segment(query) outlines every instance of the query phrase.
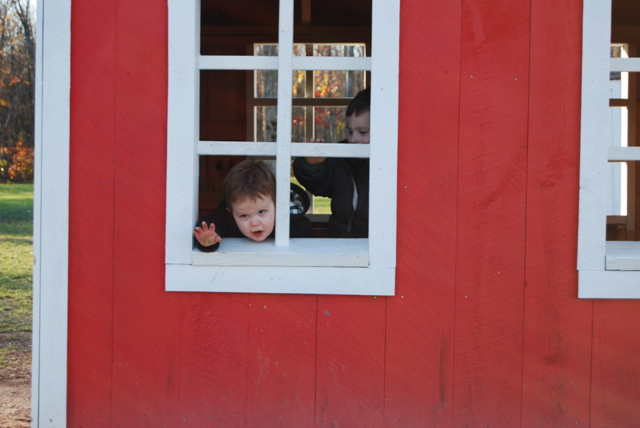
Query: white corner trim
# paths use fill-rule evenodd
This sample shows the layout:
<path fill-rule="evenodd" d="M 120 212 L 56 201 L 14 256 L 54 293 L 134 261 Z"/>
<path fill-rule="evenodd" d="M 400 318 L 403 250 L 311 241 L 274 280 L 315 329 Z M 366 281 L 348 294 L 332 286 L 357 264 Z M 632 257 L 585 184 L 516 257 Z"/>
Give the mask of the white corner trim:
<path fill-rule="evenodd" d="M 32 427 L 66 427 L 67 383 L 68 242 L 69 238 L 69 161 L 71 6 L 71 0 L 39 0 L 37 6 L 35 143 L 36 151 L 34 206 L 34 241 L 33 354 L 32 395 Z"/>

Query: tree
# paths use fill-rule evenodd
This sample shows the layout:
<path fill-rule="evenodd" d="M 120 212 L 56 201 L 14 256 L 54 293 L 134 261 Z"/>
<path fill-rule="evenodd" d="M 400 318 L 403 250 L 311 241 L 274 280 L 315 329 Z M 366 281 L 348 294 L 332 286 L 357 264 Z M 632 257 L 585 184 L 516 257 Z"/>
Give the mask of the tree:
<path fill-rule="evenodd" d="M 0 180 L 23 181 L 31 181 L 33 176 L 34 116 L 35 49 L 33 13 L 28 0 L 0 0 L 0 162 Z"/>

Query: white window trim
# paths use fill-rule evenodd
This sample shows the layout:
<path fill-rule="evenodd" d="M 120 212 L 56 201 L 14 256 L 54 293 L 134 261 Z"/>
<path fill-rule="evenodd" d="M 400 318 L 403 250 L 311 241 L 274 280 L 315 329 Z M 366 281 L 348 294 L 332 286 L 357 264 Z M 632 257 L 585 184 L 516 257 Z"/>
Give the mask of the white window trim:
<path fill-rule="evenodd" d="M 399 64 L 399 0 L 373 0 L 372 27 L 372 56 L 367 58 L 293 57 L 293 0 L 281 0 L 279 37 L 280 53 L 288 52 L 292 54 L 273 57 L 239 56 L 199 56 L 200 33 L 199 1 L 169 0 L 169 80 L 166 239 L 166 291 L 262 292 L 334 294 L 393 295 L 395 283 L 396 247 L 397 124 Z M 234 245 L 223 246 L 215 253 L 203 254 L 193 248 L 192 230 L 197 218 L 198 156 L 207 154 L 278 156 L 276 164 L 277 194 L 288 194 L 290 167 L 288 159 L 292 156 L 370 157 L 370 209 L 368 251 L 363 255 L 361 248 L 354 252 L 350 240 L 290 240 L 287 233 L 277 234 L 275 242 L 262 243 L 258 252 L 255 243 L 245 239 L 225 239 Z M 291 111 L 291 90 L 289 70 L 329 69 L 344 70 L 374 70 L 372 75 L 371 144 L 367 146 L 355 145 L 290 143 Z M 286 71 L 279 73 L 278 98 L 278 143 L 199 141 L 199 74 L 201 69 L 224 69 L 249 70 L 278 68 Z M 288 231 L 289 214 L 288 201 L 280 197 L 276 203 L 276 229 Z M 333 244 L 333 251 L 325 253 L 318 252 L 318 246 Z M 242 266 L 232 266 L 234 258 L 247 261 Z"/>
<path fill-rule="evenodd" d="M 608 86 L 610 71 L 640 72 L 640 59 L 610 59 L 611 27 L 611 0 L 584 0 L 583 33 L 582 107 L 581 122 L 580 191 L 578 246 L 579 298 L 640 298 L 640 270 L 612 270 L 617 269 L 636 269 L 640 260 L 640 246 L 634 243 L 620 242 L 606 242 L 606 226 L 607 174 L 607 161 L 640 160 L 640 148 L 608 148 L 606 144 L 610 123 Z"/>
<path fill-rule="evenodd" d="M 32 386 L 32 427 L 54 427 L 66 426 L 67 383 L 67 348 L 69 208 L 70 90 L 71 0 L 37 0 L 36 45 L 35 125 L 34 230 Z"/>

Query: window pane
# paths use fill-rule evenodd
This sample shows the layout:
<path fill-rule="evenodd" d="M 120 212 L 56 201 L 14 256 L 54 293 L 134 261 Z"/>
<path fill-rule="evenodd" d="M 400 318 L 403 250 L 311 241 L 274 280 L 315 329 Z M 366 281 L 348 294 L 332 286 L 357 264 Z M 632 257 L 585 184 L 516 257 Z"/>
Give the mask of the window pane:
<path fill-rule="evenodd" d="M 253 55 L 252 51 L 247 49 L 247 44 L 260 43 L 276 43 L 278 36 L 279 6 L 278 0 L 262 0 L 258 2 L 254 0 L 237 0 L 226 2 L 215 0 L 201 0 L 201 55 L 227 55 L 238 56 Z"/>
<path fill-rule="evenodd" d="M 255 94 L 256 98 L 277 98 L 277 92 L 278 88 L 277 79 L 277 70 L 256 70 L 255 83 Z M 306 97 L 306 72 L 294 70 L 292 74 L 292 80 L 293 98 L 297 97 L 302 98 Z M 278 56 L 278 44 L 256 44 L 254 47 L 254 54 L 257 56 Z M 297 44 L 294 47 L 294 56 L 306 56 L 306 50 L 305 45 Z"/>
<path fill-rule="evenodd" d="M 277 141 L 277 107 L 265 106 L 257 106 L 255 115 L 256 119 L 255 125 L 256 135 L 256 141 L 263 142 L 273 142 Z M 291 142 L 304 142 L 306 139 L 306 107 L 292 107 L 292 129 Z"/>
<path fill-rule="evenodd" d="M 200 74 L 200 140 L 207 141 L 252 141 L 252 131 L 247 128 L 247 78 L 254 72 L 242 70 L 202 70 Z"/>
<path fill-rule="evenodd" d="M 327 142 L 332 143 L 347 139 L 346 128 L 346 107 L 315 107 L 314 112 L 315 138 L 323 139 Z"/>
<path fill-rule="evenodd" d="M 331 97 L 354 97 L 361 90 L 365 88 L 365 71 L 346 71 L 324 70 L 322 71 L 314 71 L 314 97 L 320 98 Z M 344 45 L 314 45 L 314 56 L 351 57 L 365 57 L 365 46 L 361 44 L 346 44 Z"/>

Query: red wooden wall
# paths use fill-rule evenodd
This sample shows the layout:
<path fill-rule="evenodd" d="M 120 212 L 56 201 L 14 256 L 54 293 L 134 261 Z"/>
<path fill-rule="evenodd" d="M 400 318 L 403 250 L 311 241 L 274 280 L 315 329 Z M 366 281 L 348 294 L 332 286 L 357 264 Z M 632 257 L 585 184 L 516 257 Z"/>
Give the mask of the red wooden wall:
<path fill-rule="evenodd" d="M 580 98 L 581 0 L 402 0 L 398 206 L 398 260 L 396 296 L 389 298 L 326 296 L 171 293 L 164 292 L 164 250 L 167 72 L 167 12 L 165 0 L 74 0 L 72 14 L 72 72 L 68 420 L 71 427 L 491 427 L 640 426 L 640 301 L 578 301 L 576 265 Z"/>

